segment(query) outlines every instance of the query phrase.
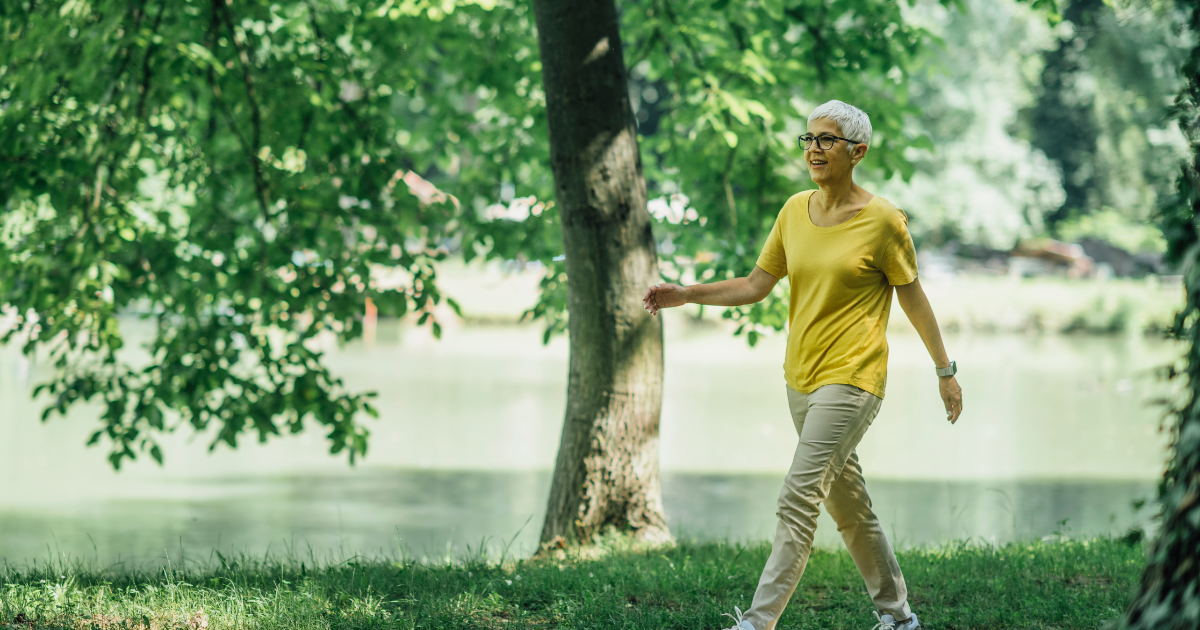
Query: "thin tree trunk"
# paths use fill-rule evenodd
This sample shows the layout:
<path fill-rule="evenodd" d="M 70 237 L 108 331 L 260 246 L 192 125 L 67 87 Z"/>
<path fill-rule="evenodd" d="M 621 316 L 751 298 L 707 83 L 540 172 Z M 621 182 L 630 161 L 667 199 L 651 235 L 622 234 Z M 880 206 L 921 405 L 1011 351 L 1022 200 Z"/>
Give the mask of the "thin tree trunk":
<path fill-rule="evenodd" d="M 1169 257 L 1182 264 L 1186 297 L 1184 309 L 1177 317 L 1177 325 L 1188 344 L 1186 375 L 1187 391 L 1185 403 L 1175 411 L 1172 432 L 1172 457 L 1159 488 L 1161 529 L 1149 552 L 1139 591 L 1127 609 L 1122 627 L 1143 630 L 1191 629 L 1200 628 L 1200 323 L 1195 320 L 1200 304 L 1200 242 L 1197 223 L 1200 218 L 1200 106 L 1200 48 L 1194 48 L 1182 71 L 1184 84 L 1178 100 L 1178 120 L 1193 149 L 1192 163 L 1184 166 L 1178 185 L 1180 196 L 1177 205 L 1163 211 L 1163 228 L 1168 241 Z M 1200 1 L 1179 2 L 1179 6 L 1190 10 L 1189 23 L 1193 34 L 1200 33 Z"/>
<path fill-rule="evenodd" d="M 610 526 L 650 541 L 671 540 L 662 511 L 658 466 L 659 428 L 663 364 L 661 322 L 644 311 L 639 299 L 644 289 L 659 278 L 623 58 L 614 0 L 534 0 L 549 125 L 551 158 L 562 225 L 568 282 L 570 356 L 567 404 L 562 435 L 542 536 L 543 543 L 583 543 Z"/>

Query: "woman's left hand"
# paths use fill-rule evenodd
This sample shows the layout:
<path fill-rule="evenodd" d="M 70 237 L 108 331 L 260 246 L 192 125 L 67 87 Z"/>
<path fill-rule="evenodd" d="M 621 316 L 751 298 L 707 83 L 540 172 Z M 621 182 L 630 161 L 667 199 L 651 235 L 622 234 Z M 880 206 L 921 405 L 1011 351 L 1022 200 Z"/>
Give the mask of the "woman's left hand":
<path fill-rule="evenodd" d="M 939 386 L 940 394 L 945 406 L 948 421 L 954 424 L 960 415 L 962 410 L 962 393 L 959 385 L 953 376 L 947 377 L 939 377 Z"/>

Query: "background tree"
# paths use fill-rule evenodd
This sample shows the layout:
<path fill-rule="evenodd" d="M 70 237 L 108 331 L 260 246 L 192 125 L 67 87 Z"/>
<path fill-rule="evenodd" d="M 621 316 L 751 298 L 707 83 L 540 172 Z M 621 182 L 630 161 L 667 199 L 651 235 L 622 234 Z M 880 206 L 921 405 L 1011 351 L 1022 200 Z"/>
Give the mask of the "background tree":
<path fill-rule="evenodd" d="M 1062 206 L 1051 212 L 1047 218 L 1052 224 L 1091 206 L 1088 193 L 1094 186 L 1096 175 L 1090 165 L 1099 133 L 1092 109 L 1092 103 L 1077 85 L 1087 63 L 1082 53 L 1098 37 L 1100 15 L 1107 7 L 1103 0 L 1072 0 L 1064 3 L 1063 25 L 1068 27 L 1069 36 L 1061 38 L 1058 46 L 1043 56 L 1044 65 L 1040 80 L 1041 96 L 1029 114 L 1033 143 L 1061 168 L 1065 197 Z"/>
<path fill-rule="evenodd" d="M 1162 238 L 1148 229 L 1160 204 L 1159 191 L 1170 190 L 1178 161 L 1187 155 L 1180 137 L 1164 122 L 1169 116 L 1170 101 L 1179 90 L 1178 68 L 1190 46 L 1181 34 L 1181 17 L 1173 3 L 1160 0 L 1073 0 L 1063 3 L 1062 20 L 1055 29 L 1056 43 L 1042 55 L 1043 66 L 1035 86 L 1038 97 L 1016 126 L 1021 134 L 1058 166 L 1065 195 L 1060 205 L 1042 218 L 1049 233 L 1071 241 L 1086 235 L 1108 239 L 1132 250 L 1161 249 Z"/>
<path fill-rule="evenodd" d="M 913 74 L 909 98 L 921 105 L 911 127 L 930 136 L 935 149 L 909 152 L 915 173 L 908 181 L 866 178 L 871 188 L 906 209 L 917 248 L 967 246 L 957 251 L 1008 250 L 1020 239 L 1046 235 L 1072 242 L 1087 237 L 1108 241 L 1131 252 L 1160 252 L 1166 247 L 1154 218 L 1163 191 L 1171 189 L 1178 161 L 1186 155 L 1186 144 L 1174 125 L 1165 125 L 1171 100 L 1178 91 L 1178 64 L 1190 46 L 1179 30 L 1182 21 L 1173 3 L 1161 0 L 1118 0 L 1091 5 L 1084 0 L 1067 5 L 1063 16 L 1024 3 L 965 0 L 956 11 L 925 2 L 908 11 L 908 18 L 940 38 L 945 53 Z"/>
<path fill-rule="evenodd" d="M 1172 378 L 1186 378 L 1183 400 L 1173 411 L 1171 430 L 1172 455 L 1159 487 L 1161 528 L 1149 551 L 1147 563 L 1139 590 L 1126 612 L 1122 626 L 1133 629 L 1196 628 L 1200 623 L 1200 326 L 1196 320 L 1200 308 L 1200 144 L 1200 45 L 1195 45 L 1182 67 L 1183 87 L 1176 101 L 1176 120 L 1188 139 L 1192 152 L 1192 159 L 1184 164 L 1178 180 L 1177 197 L 1163 212 L 1163 228 L 1169 245 L 1168 256 L 1183 268 L 1186 304 L 1176 318 L 1175 332 L 1187 342 L 1184 373 L 1169 372 Z M 1178 3 L 1189 11 L 1188 26 L 1193 36 L 1200 32 L 1200 2 L 1191 0 Z"/>
<path fill-rule="evenodd" d="M 566 259 L 571 347 L 566 414 L 542 537 L 542 541 L 587 541 L 603 527 L 612 526 L 653 542 L 671 539 L 662 509 L 657 456 L 663 368 L 662 321 L 640 308 L 639 292 L 658 280 L 659 275 L 632 110 L 630 104 L 616 8 L 612 0 L 593 0 L 565 3 L 554 0 L 534 1 L 546 94 L 551 156 Z"/>
<path fill-rule="evenodd" d="M 1041 52 L 1058 41 L 1045 12 L 1021 3 L 967 0 L 959 11 L 926 4 L 916 8 L 914 18 L 940 38 L 945 51 L 935 62 L 914 73 L 910 99 L 922 105 L 911 125 L 927 134 L 935 148 L 910 152 L 916 173 L 907 181 L 869 179 L 870 188 L 901 206 L 909 215 L 909 228 L 919 249 L 964 244 L 1006 250 L 1019 238 L 1042 232 L 1042 217 L 1062 205 L 1061 177 L 1046 155 L 1020 134 L 1011 133 L 1019 124 L 1022 109 L 1036 103 L 1036 64 Z"/>

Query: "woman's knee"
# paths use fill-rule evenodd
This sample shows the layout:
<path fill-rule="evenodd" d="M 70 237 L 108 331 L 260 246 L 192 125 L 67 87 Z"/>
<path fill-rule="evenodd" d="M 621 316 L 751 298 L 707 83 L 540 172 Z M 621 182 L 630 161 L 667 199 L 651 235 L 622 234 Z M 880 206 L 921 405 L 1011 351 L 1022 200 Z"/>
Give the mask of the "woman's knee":
<path fill-rule="evenodd" d="M 869 503 L 849 497 L 831 495 L 825 502 L 826 508 L 834 521 L 838 525 L 839 531 L 845 529 L 879 522 Z"/>
<path fill-rule="evenodd" d="M 810 493 L 792 493 L 784 491 L 777 501 L 777 515 L 782 521 L 799 523 L 814 523 L 819 514 L 822 498 Z"/>

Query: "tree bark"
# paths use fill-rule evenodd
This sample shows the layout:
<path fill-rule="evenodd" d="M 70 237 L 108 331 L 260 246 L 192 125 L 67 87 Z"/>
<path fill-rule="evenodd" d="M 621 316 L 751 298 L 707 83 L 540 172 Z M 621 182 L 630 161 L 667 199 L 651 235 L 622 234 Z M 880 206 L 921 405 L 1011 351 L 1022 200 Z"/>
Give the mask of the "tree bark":
<path fill-rule="evenodd" d="M 1121 625 L 1125 628 L 1141 630 L 1191 629 L 1200 628 L 1200 323 L 1196 318 L 1200 303 L 1200 148 L 1200 46 L 1196 46 L 1182 68 L 1183 86 L 1177 102 L 1177 117 L 1193 151 L 1191 163 L 1184 166 L 1178 185 L 1179 197 L 1177 203 L 1163 211 L 1163 229 L 1168 241 L 1168 257 L 1182 264 L 1187 302 L 1175 321 L 1177 330 L 1188 343 L 1185 375 L 1187 380 L 1186 399 L 1174 412 L 1172 431 L 1172 457 L 1159 487 L 1161 529 L 1149 552 L 1139 591 L 1129 606 Z M 1193 33 L 1200 33 L 1200 1 L 1180 1 L 1179 7 L 1189 9 L 1189 25 Z"/>
<path fill-rule="evenodd" d="M 562 435 L 541 539 L 544 543 L 583 544 L 610 526 L 648 541 L 665 542 L 671 538 L 663 516 L 658 460 L 663 358 L 661 321 L 642 310 L 640 297 L 645 288 L 659 280 L 659 275 L 618 28 L 618 17 L 613 0 L 534 0 L 534 5 L 547 105 L 551 157 L 566 257 L 570 350 L 567 404 Z"/>

